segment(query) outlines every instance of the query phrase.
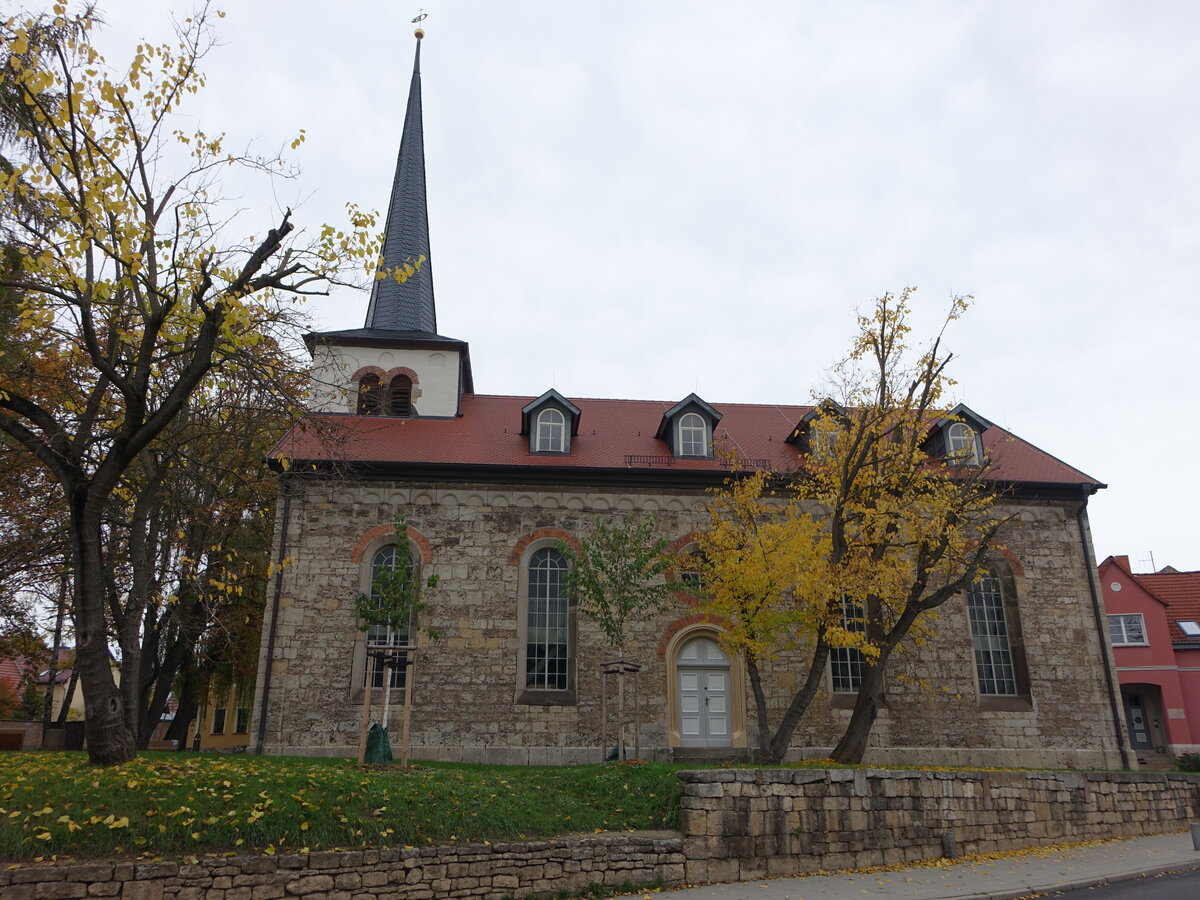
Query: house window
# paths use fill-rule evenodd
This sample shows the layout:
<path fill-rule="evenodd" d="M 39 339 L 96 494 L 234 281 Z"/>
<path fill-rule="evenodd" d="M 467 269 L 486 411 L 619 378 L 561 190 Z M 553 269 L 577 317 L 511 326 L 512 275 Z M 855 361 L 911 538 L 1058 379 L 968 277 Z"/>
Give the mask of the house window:
<path fill-rule="evenodd" d="M 1187 637 L 1192 638 L 1200 638 L 1200 623 L 1194 620 L 1177 620 L 1176 624 Z"/>
<path fill-rule="evenodd" d="M 367 374 L 359 381 L 358 390 L 357 415 L 380 415 L 382 404 L 382 384 L 378 374 Z"/>
<path fill-rule="evenodd" d="M 1018 695 L 1016 670 L 1005 608 L 1005 599 L 1001 581 L 992 571 L 982 575 L 968 590 L 967 607 L 975 658 L 980 694 L 987 696 L 1014 696 Z"/>
<path fill-rule="evenodd" d="M 566 559 L 554 549 L 546 548 L 537 551 L 530 557 L 527 568 L 527 598 L 524 679 L 525 689 L 529 691 L 567 691 L 570 680 L 570 610 L 562 579 L 568 569 Z"/>
<path fill-rule="evenodd" d="M 704 457 L 708 455 L 708 448 L 707 425 L 703 417 L 696 413 L 690 412 L 680 417 L 678 426 L 679 444 L 678 455 L 686 457 Z"/>
<path fill-rule="evenodd" d="M 388 415 L 402 417 L 408 417 L 412 415 L 411 401 L 412 389 L 412 381 L 407 375 L 397 374 L 391 380 L 388 390 Z"/>
<path fill-rule="evenodd" d="M 1145 632 L 1143 614 L 1113 614 L 1107 616 L 1110 638 L 1113 646 L 1126 645 L 1147 645 L 1148 643 Z"/>
<path fill-rule="evenodd" d="M 214 708 L 212 725 L 212 729 L 211 733 L 215 735 L 225 733 L 226 708 L 223 706 Z"/>
<path fill-rule="evenodd" d="M 237 705 L 235 709 L 235 733 L 240 734 L 244 734 L 248 732 L 249 718 L 249 708 L 251 696 L 250 690 L 248 685 L 243 685 L 238 687 L 235 696 L 235 701 Z"/>
<path fill-rule="evenodd" d="M 976 433 L 967 425 L 961 422 L 951 423 L 947 430 L 948 456 L 951 461 L 958 465 L 969 465 L 976 466 L 980 464 Z"/>
<path fill-rule="evenodd" d="M 409 620 L 403 627 L 373 626 L 366 633 L 367 660 L 363 670 L 362 683 L 376 689 L 383 688 L 386 663 L 377 654 L 392 648 L 408 646 L 413 623 Z M 379 549 L 372 558 L 370 596 L 376 607 L 383 603 L 377 586 L 380 573 L 395 570 L 400 559 L 396 544 L 389 544 Z M 391 684 L 393 688 L 404 688 L 405 667 L 395 666 L 391 673 Z M 410 575 L 413 574 L 414 558 L 411 554 L 408 563 Z"/>
<path fill-rule="evenodd" d="M 864 663 L 863 651 L 855 647 L 831 647 L 830 652 L 832 689 L 834 693 L 857 693 L 861 685 Z M 841 603 L 841 625 L 847 632 L 858 633 L 865 631 L 866 626 L 865 613 L 862 605 L 843 596 Z"/>
<path fill-rule="evenodd" d="M 565 452 L 566 447 L 565 443 L 566 423 L 565 416 L 560 410 L 553 408 L 547 408 L 538 413 L 536 421 L 536 434 L 535 447 L 537 452 L 558 453 Z"/>

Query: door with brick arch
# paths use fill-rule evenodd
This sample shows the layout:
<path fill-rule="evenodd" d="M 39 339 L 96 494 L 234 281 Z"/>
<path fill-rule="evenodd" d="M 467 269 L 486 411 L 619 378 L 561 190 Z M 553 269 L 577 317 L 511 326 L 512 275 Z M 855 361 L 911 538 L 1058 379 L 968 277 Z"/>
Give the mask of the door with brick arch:
<path fill-rule="evenodd" d="M 679 650 L 676 660 L 680 742 L 683 747 L 731 747 L 729 688 L 730 661 L 713 639 L 705 637 L 697 637 L 684 643 Z"/>

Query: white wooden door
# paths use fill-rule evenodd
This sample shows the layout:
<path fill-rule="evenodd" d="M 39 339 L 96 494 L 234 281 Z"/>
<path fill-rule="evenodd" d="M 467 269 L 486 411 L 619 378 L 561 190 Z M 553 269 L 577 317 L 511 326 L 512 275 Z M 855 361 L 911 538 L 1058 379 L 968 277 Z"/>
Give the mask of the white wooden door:
<path fill-rule="evenodd" d="M 713 640 L 706 638 L 696 638 L 682 647 L 677 658 L 679 725 L 681 744 L 686 747 L 731 747 L 731 736 L 729 706 L 729 661 Z"/>

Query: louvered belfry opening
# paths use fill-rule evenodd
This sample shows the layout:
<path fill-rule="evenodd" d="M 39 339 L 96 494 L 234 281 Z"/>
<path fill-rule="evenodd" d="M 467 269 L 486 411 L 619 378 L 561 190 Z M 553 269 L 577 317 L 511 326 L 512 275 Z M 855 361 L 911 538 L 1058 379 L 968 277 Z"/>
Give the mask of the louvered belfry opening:
<path fill-rule="evenodd" d="M 359 381 L 357 411 L 357 415 L 379 415 L 381 411 L 381 402 L 382 384 L 379 376 L 375 374 L 368 374 Z"/>
<path fill-rule="evenodd" d="M 398 374 L 391 381 L 389 388 L 388 414 L 392 416 L 407 417 L 412 415 L 411 401 L 412 387 L 412 380 L 406 375 Z"/>

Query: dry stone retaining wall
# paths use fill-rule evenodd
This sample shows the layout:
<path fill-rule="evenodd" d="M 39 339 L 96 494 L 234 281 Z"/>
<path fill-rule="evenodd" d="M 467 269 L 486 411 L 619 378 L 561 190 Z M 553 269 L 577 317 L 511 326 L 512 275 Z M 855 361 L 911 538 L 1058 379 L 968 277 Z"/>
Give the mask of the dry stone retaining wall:
<path fill-rule="evenodd" d="M 117 863 L 0 869 L 0 895 L 6 900 L 40 900 L 44 898 L 114 897 L 120 900 L 270 900 L 299 897 L 309 900 L 427 900 L 468 897 L 501 898 L 584 890 L 593 884 L 616 886 L 683 883 L 684 863 L 681 839 L 674 831 L 567 838 L 527 843 L 506 843 L 248 857 L 204 859 L 195 864 L 160 863 L 150 864 Z"/>
<path fill-rule="evenodd" d="M 951 845 L 961 853 L 995 852 L 1057 842 L 1117 838 L 1184 830 L 1200 810 L 1200 776 L 1180 774 L 948 771 L 853 770 L 710 770 L 679 773 L 685 784 L 680 817 L 689 882 L 744 880 L 818 870 L 900 863 L 941 856 Z"/>
<path fill-rule="evenodd" d="M 581 892 L 594 883 L 610 887 L 745 880 L 817 870 L 903 862 L 944 855 L 948 839 L 963 853 L 997 851 L 1056 842 L 1152 834 L 1184 829 L 1200 810 L 1200 775 L 1118 773 L 889 771 L 891 770 L 715 770 L 682 772 L 681 831 L 592 835 L 532 842 L 204 859 L 194 864 L 125 862 L 0 868 L 0 895 L 6 900 L 101 897 L 137 900 L 419 900 L 465 897 L 497 898 Z"/>

